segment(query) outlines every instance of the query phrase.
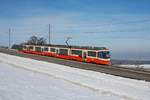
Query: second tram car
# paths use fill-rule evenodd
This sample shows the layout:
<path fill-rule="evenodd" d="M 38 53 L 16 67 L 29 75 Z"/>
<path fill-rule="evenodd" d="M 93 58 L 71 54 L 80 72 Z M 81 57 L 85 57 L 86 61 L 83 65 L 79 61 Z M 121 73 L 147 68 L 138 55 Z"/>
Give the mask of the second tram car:
<path fill-rule="evenodd" d="M 93 63 L 107 65 L 111 65 L 110 54 L 110 50 L 104 47 L 86 47 L 74 46 L 68 47 L 64 45 L 24 45 L 23 47 L 23 51 L 22 49 L 21 52 L 34 54 L 46 56 L 56 57 L 66 59 L 72 60 L 76 60 L 82 62 Z"/>

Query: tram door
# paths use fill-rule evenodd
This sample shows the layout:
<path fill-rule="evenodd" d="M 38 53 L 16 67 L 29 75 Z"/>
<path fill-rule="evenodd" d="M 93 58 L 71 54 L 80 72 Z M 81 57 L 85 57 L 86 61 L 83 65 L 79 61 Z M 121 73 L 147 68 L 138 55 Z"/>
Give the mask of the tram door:
<path fill-rule="evenodd" d="M 57 49 L 56 48 L 56 53 L 59 54 L 59 50 Z"/>
<path fill-rule="evenodd" d="M 87 53 L 85 52 L 83 52 L 83 61 L 85 62 L 87 57 Z"/>
<path fill-rule="evenodd" d="M 44 50 L 44 48 L 41 48 L 41 52 L 45 51 Z"/>

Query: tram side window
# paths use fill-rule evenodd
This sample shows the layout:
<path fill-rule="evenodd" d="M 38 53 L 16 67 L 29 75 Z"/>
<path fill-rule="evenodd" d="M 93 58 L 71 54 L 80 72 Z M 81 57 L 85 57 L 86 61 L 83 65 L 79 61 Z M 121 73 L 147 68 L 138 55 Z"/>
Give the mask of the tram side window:
<path fill-rule="evenodd" d="M 35 47 L 35 51 L 37 51 L 41 52 L 41 47 Z"/>
<path fill-rule="evenodd" d="M 26 50 L 28 48 L 26 46 L 22 46 L 24 47 L 22 48 Z"/>
<path fill-rule="evenodd" d="M 82 50 L 71 50 L 71 54 L 82 56 Z"/>
<path fill-rule="evenodd" d="M 95 57 L 96 57 L 96 52 L 92 51 L 88 51 L 88 56 Z"/>
<path fill-rule="evenodd" d="M 29 46 L 29 50 L 33 50 L 33 46 Z"/>
<path fill-rule="evenodd" d="M 46 47 L 45 46 L 44 51 L 49 51 L 48 47 Z"/>
<path fill-rule="evenodd" d="M 110 58 L 110 54 L 109 51 L 101 51 L 103 52 L 98 52 L 98 57 L 100 58 L 109 59 Z"/>
<path fill-rule="evenodd" d="M 64 55 L 68 55 L 68 49 L 59 49 L 59 54 Z"/>
<path fill-rule="evenodd" d="M 52 52 L 55 52 L 55 48 L 50 48 L 51 53 Z"/>

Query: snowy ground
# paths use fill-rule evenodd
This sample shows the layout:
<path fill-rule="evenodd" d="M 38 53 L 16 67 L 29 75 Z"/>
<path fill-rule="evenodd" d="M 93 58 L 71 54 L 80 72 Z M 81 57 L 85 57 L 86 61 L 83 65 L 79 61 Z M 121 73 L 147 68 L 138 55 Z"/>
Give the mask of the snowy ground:
<path fill-rule="evenodd" d="M 0 54 L 0 100 L 55 100 L 149 100 L 150 96 L 150 82 L 148 82 L 136 80 L 124 78 L 119 77 L 96 72 L 78 69 L 65 66 L 46 62 L 39 61 L 31 59 L 14 56 L 1 53 Z"/>
<path fill-rule="evenodd" d="M 28 71 L 16 68 L 14 68 L 8 64 L 2 63 L 1 61 L 0 66 L 1 66 L 0 69 L 0 100 L 80 100 L 78 99 L 85 100 L 94 100 L 92 99 L 98 100 L 100 97 L 99 95 L 89 89 L 76 85 L 73 84 L 69 82 L 52 77 L 46 76 L 48 75 L 44 75 L 37 73 Z M 109 96 L 107 97 L 102 97 L 102 98 L 106 99 L 110 97 Z M 115 96 L 114 99 L 116 99 Z"/>
<path fill-rule="evenodd" d="M 150 64 L 146 64 L 136 65 L 132 65 L 126 64 L 128 65 L 117 65 L 119 66 L 128 68 L 132 68 L 141 69 L 150 70 Z"/>

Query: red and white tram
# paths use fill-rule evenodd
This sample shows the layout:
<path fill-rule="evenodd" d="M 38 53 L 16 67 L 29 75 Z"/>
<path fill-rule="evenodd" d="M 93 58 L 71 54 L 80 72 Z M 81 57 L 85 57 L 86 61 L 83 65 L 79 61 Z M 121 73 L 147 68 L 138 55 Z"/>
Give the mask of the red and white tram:
<path fill-rule="evenodd" d="M 84 47 L 74 46 L 68 47 L 64 45 L 25 45 L 23 46 L 23 50 L 21 50 L 21 52 L 35 54 L 39 55 L 48 56 L 56 57 L 66 59 L 72 60 L 76 60 L 82 62 L 93 63 L 107 65 L 111 65 L 110 56 L 110 50 L 104 47 Z"/>

